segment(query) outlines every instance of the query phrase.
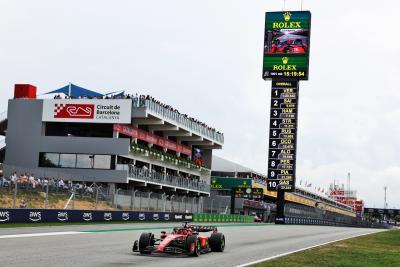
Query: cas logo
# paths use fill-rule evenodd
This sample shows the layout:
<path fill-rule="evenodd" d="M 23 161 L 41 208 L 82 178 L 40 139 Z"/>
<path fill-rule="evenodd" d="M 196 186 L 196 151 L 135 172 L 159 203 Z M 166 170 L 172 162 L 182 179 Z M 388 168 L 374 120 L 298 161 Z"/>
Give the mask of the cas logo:
<path fill-rule="evenodd" d="M 175 220 L 182 220 L 183 219 L 183 215 L 177 215 L 177 214 L 173 217 L 175 217 Z"/>
<path fill-rule="evenodd" d="M 34 222 L 42 220 L 41 219 L 41 212 L 29 212 L 29 220 Z"/>
<path fill-rule="evenodd" d="M 122 219 L 126 221 L 129 220 L 130 217 L 128 212 L 123 212 L 122 215 Z"/>
<path fill-rule="evenodd" d="M 168 214 L 164 214 L 164 220 L 170 220 L 170 215 Z"/>
<path fill-rule="evenodd" d="M 146 219 L 145 214 L 143 213 L 139 213 L 139 220 L 143 221 L 144 220 Z"/>
<path fill-rule="evenodd" d="M 159 218 L 159 214 L 153 214 L 153 220 L 158 220 Z"/>
<path fill-rule="evenodd" d="M 58 220 L 61 221 L 67 221 L 68 219 L 68 213 L 66 212 L 58 212 L 57 217 Z"/>
<path fill-rule="evenodd" d="M 90 212 L 84 212 L 83 215 L 83 220 L 87 221 L 91 221 L 92 219 L 92 213 Z"/>
<path fill-rule="evenodd" d="M 94 117 L 94 104 L 60 104 L 56 103 L 58 104 L 54 104 L 54 118 L 76 118 L 93 119 Z"/>
<path fill-rule="evenodd" d="M 108 221 L 112 220 L 112 213 L 109 212 L 107 213 L 108 212 L 104 213 L 104 220 Z"/>
<path fill-rule="evenodd" d="M 191 220 L 192 219 L 192 215 L 185 215 L 185 219 L 187 220 L 187 219 Z"/>
<path fill-rule="evenodd" d="M 0 222 L 10 221 L 8 220 L 10 220 L 10 215 L 9 211 L 0 211 Z"/>

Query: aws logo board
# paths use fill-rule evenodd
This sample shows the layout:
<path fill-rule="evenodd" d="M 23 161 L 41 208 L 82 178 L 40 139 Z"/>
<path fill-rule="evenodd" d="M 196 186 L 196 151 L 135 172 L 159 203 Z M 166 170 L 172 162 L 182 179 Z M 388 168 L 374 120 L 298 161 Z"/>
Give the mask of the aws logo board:
<path fill-rule="evenodd" d="M 143 221 L 144 220 L 146 219 L 145 213 L 139 213 L 139 220 Z"/>
<path fill-rule="evenodd" d="M 104 220 L 108 221 L 112 220 L 112 213 L 108 212 L 105 212 L 104 215 Z"/>
<path fill-rule="evenodd" d="M 41 212 L 29 212 L 29 220 L 33 222 L 41 221 Z"/>
<path fill-rule="evenodd" d="M 84 212 L 82 217 L 84 221 L 92 221 L 93 219 L 92 213 L 90 212 Z"/>
<path fill-rule="evenodd" d="M 10 212 L 8 211 L 0 211 L 0 222 L 5 222 L 10 220 Z"/>
<path fill-rule="evenodd" d="M 68 221 L 68 212 L 58 212 L 57 215 L 57 219 L 60 221 Z"/>
<path fill-rule="evenodd" d="M 123 212 L 122 215 L 122 220 L 126 221 L 129 220 L 130 217 L 128 212 Z"/>

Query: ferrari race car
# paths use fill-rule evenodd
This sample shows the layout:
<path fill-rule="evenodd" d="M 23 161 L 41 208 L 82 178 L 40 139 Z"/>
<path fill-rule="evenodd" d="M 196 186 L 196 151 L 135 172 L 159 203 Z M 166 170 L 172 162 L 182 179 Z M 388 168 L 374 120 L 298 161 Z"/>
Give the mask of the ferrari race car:
<path fill-rule="evenodd" d="M 223 252 L 225 245 L 225 238 L 223 234 L 219 232 L 216 227 L 212 226 L 191 225 L 186 222 L 182 225 L 183 226 L 174 228 L 172 232 L 168 233 L 162 230 L 161 233 L 160 238 L 155 238 L 153 234 L 148 232 L 142 233 L 139 239 L 134 241 L 132 252 L 140 252 L 140 254 L 162 253 L 179 254 L 185 254 L 191 256 L 199 256 L 202 254 L 210 252 Z M 200 232 L 211 232 L 211 236 L 199 236 Z"/>

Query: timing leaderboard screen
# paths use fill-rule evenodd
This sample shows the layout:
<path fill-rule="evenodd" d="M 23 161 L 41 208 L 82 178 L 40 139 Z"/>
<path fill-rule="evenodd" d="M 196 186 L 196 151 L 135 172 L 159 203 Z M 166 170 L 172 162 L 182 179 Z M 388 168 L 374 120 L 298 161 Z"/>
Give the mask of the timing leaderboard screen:
<path fill-rule="evenodd" d="M 263 72 L 263 79 L 282 78 L 287 78 L 303 80 L 308 80 L 308 75 L 310 36 L 311 14 L 309 11 L 286 11 L 282 12 L 267 12 L 265 22 L 264 49 Z"/>
<path fill-rule="evenodd" d="M 279 188 L 284 191 L 294 191 L 295 187 L 296 153 L 297 121 L 298 89 L 299 81 L 272 81 L 270 120 L 269 147 L 268 172 L 267 181 L 267 189 L 270 191 L 275 191 Z"/>

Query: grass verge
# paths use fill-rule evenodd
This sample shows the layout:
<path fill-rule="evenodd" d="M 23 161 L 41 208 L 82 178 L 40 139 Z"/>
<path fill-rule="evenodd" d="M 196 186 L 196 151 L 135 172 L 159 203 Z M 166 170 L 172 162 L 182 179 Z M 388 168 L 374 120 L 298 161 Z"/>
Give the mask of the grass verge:
<path fill-rule="evenodd" d="M 313 267 L 318 267 L 322 266 L 327 267 L 383 267 L 400 266 L 400 230 L 392 230 L 374 234 L 353 238 L 296 253 L 283 257 L 271 260 L 254 265 L 257 267 L 300 267 L 306 266 Z"/>

